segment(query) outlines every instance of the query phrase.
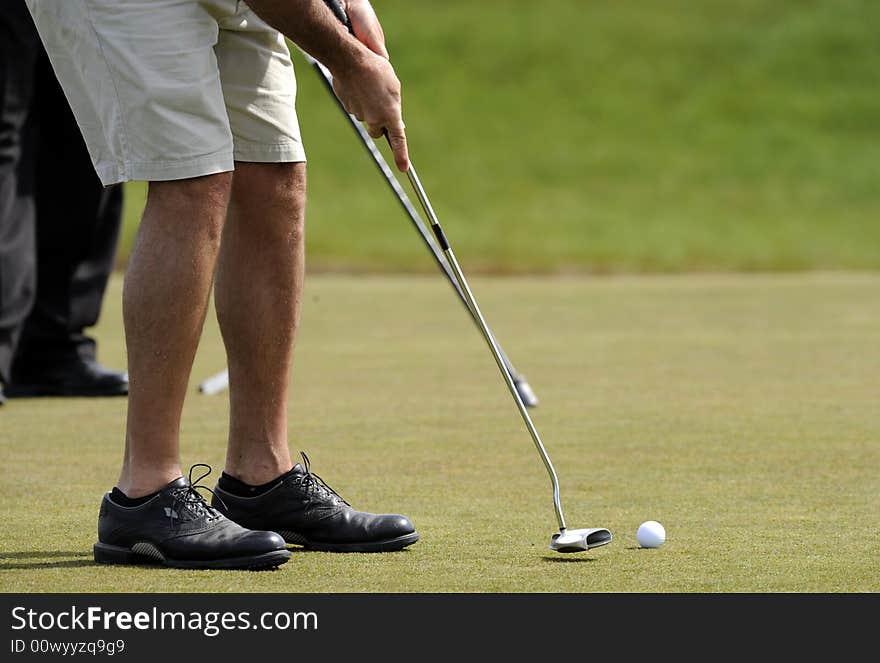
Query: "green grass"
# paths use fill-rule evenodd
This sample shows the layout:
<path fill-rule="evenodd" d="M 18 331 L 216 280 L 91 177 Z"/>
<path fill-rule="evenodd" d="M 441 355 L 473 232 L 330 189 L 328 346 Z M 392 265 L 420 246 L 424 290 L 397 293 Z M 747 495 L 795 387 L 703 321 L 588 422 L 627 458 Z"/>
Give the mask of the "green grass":
<path fill-rule="evenodd" d="M 100 497 L 116 478 L 124 429 L 125 399 L 14 400 L 0 409 L 3 517 L 0 521 L 0 591 L 194 592 L 209 591 L 351 592 L 873 592 L 880 590 L 880 478 L 880 411 L 876 403 L 880 385 L 880 277 L 871 274 L 813 274 L 805 275 L 722 275 L 475 279 L 474 289 L 495 331 L 517 367 L 525 371 L 543 402 L 533 415 L 561 476 L 563 501 L 570 527 L 608 526 L 617 537 L 611 545 L 587 554 L 559 557 L 546 549 L 554 524 L 549 481 L 481 340 L 440 278 L 319 276 L 308 280 L 291 403 L 291 446 L 309 452 L 316 470 L 360 509 L 404 511 L 414 519 L 423 540 L 403 553 L 381 555 L 298 553 L 276 573 L 186 572 L 154 568 L 96 566 L 90 559 Z M 205 462 L 222 469 L 227 408 L 224 397 L 202 397 L 193 390 L 186 405 L 182 434 L 184 463 Z M 112 282 L 102 323 L 97 330 L 102 361 L 120 367 L 124 361 L 117 278 Z M 193 384 L 225 364 L 216 324 L 210 319 L 195 365 Z M 668 542 L 660 550 L 637 550 L 634 530 L 645 519 L 659 519 L 668 529 Z"/>
<path fill-rule="evenodd" d="M 721 270 L 873 269 L 880 267 L 880 94 L 879 4 L 870 0 L 625 1 L 471 2 L 448 0 L 441 3 L 378 3 L 393 59 L 404 86 L 404 104 L 413 158 L 459 255 L 474 269 L 497 272 L 587 272 Z M 357 141 L 303 60 L 298 57 L 299 113 L 310 161 L 309 243 L 312 270 L 432 272 L 434 267 Z M 129 186 L 126 248 L 143 202 L 143 184 Z"/>

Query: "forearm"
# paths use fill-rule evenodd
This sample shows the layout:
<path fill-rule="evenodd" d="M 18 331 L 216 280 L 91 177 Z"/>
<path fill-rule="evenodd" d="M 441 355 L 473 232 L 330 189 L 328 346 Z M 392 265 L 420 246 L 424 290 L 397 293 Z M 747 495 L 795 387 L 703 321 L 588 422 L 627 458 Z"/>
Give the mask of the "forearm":
<path fill-rule="evenodd" d="M 248 6 L 264 20 L 327 67 L 335 75 L 341 74 L 360 64 L 367 48 L 353 37 L 322 0 L 247 0 Z"/>
<path fill-rule="evenodd" d="M 360 29 L 359 39 L 352 35 L 322 0 L 248 0 L 249 6 L 262 18 L 327 67 L 333 76 L 334 91 L 349 113 L 365 123 L 372 138 L 387 135 L 399 169 L 404 172 L 408 167 L 408 156 L 404 126 L 401 113 L 401 96 L 400 83 L 387 56 L 382 29 L 368 0 L 349 0 L 346 5 L 356 35 Z"/>

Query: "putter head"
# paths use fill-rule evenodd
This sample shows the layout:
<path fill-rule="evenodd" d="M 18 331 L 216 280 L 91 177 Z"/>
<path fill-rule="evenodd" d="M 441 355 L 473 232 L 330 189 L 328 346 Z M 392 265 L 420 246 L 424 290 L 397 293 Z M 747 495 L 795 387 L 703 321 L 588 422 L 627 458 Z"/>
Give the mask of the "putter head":
<path fill-rule="evenodd" d="M 602 528 L 589 528 L 587 529 L 578 529 L 561 531 L 552 536 L 550 545 L 550 549 L 562 553 L 569 553 L 580 552 L 605 545 L 611 542 L 612 538 L 612 534 L 608 529 Z"/>
<path fill-rule="evenodd" d="M 520 375 L 514 380 L 514 384 L 523 403 L 526 407 L 533 408 L 537 406 L 539 402 L 537 397 L 529 384 L 526 380 L 524 376 Z"/>

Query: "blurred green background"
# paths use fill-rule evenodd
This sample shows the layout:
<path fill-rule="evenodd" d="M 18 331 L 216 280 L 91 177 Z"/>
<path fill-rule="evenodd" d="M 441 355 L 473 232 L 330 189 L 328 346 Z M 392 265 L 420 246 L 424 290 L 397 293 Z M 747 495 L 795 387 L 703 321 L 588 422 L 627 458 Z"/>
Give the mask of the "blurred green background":
<path fill-rule="evenodd" d="M 418 2 L 373 0 L 384 25 L 392 59 L 404 86 L 404 107 L 412 156 L 465 270 L 499 273 L 568 273 L 836 269 L 880 268 L 880 8 L 877 0 L 600 0 L 509 0 Z M 300 120 L 310 160 L 307 248 L 310 271 L 430 271 L 436 269 L 359 143 L 304 60 L 296 54 Z M 125 233 L 119 260 L 124 265 L 144 202 L 144 184 L 128 184 Z"/>

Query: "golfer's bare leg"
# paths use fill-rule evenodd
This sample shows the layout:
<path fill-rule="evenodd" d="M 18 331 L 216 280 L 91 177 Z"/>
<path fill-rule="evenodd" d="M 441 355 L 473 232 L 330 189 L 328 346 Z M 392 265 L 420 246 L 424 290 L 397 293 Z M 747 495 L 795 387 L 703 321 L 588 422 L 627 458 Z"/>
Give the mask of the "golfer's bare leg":
<path fill-rule="evenodd" d="M 193 179 L 151 183 L 147 203 L 126 276 L 123 294 L 123 309 L 130 385 L 124 462 L 118 486 L 130 498 L 154 492 L 181 475 L 179 463 L 179 433 L 181 413 L 193 361 L 205 318 L 231 185 L 231 172 Z"/>
<path fill-rule="evenodd" d="M 216 278 L 215 299 L 218 319 L 227 351 L 230 382 L 230 430 L 226 466 L 226 473 L 252 485 L 268 482 L 291 468 L 287 431 L 287 405 L 293 349 L 299 320 L 304 271 L 304 219 L 306 172 L 305 163 L 263 164 L 238 162 L 236 168 Z"/>

